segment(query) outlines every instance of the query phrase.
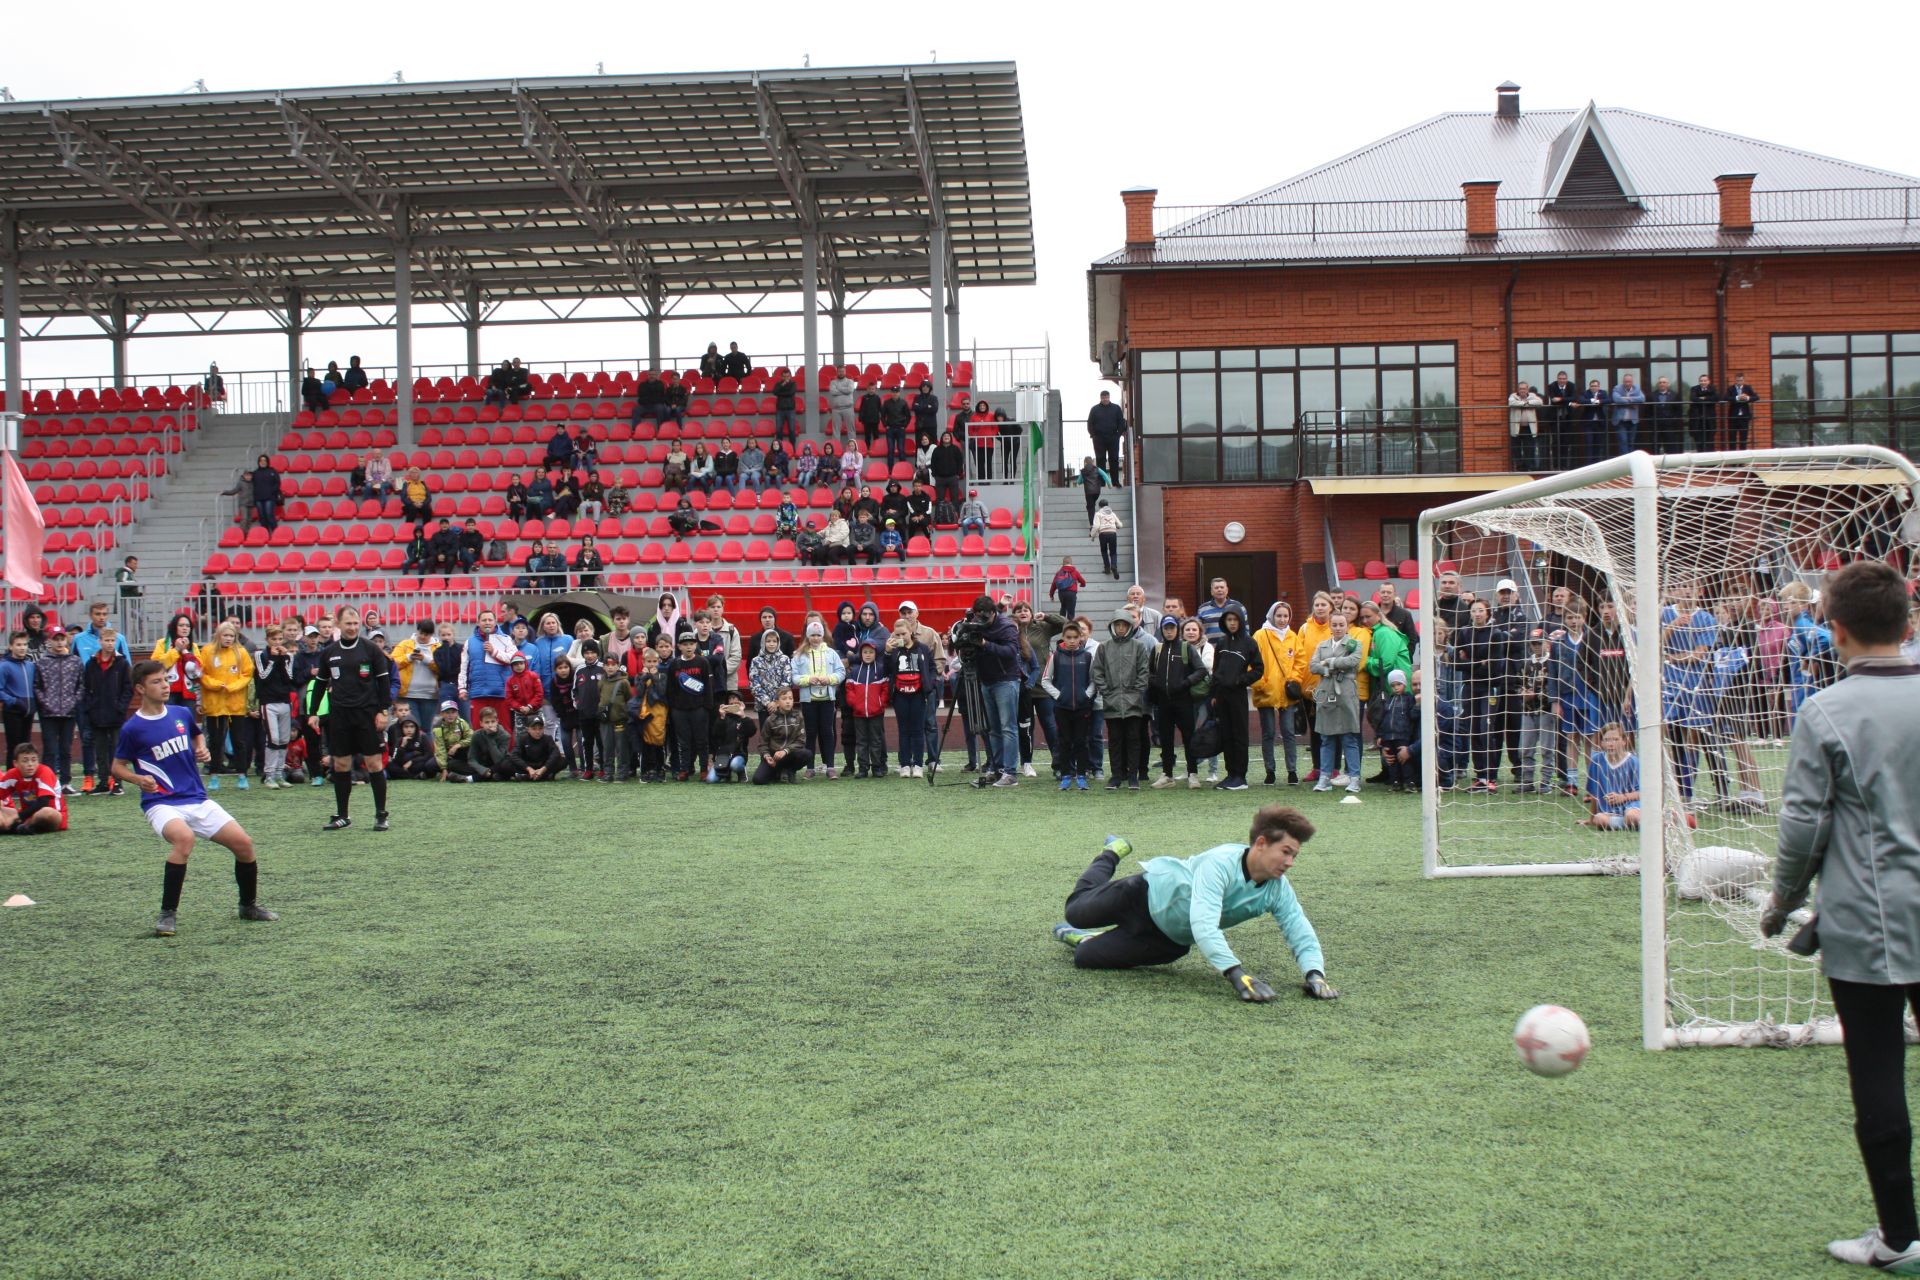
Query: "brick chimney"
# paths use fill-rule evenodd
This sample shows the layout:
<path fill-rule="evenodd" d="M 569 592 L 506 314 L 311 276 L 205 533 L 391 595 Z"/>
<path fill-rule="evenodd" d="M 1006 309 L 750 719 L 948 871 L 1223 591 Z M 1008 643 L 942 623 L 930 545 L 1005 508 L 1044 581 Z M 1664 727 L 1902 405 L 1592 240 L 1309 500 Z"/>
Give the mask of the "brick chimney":
<path fill-rule="evenodd" d="M 1157 190 L 1152 188 L 1131 188 L 1121 193 L 1126 212 L 1126 248 L 1144 247 L 1149 248 L 1155 244 L 1156 239 L 1153 227 L 1153 219 Z"/>
<path fill-rule="evenodd" d="M 1724 232 L 1746 233 L 1753 231 L 1754 223 L 1752 212 L 1752 190 L 1756 175 L 1752 173 L 1723 174 L 1714 179 L 1718 193 L 1719 213 L 1719 227 Z"/>
<path fill-rule="evenodd" d="M 1470 238 L 1493 238 L 1498 236 L 1497 204 L 1496 200 L 1499 180 L 1462 182 L 1462 189 L 1466 207 L 1466 227 Z"/>

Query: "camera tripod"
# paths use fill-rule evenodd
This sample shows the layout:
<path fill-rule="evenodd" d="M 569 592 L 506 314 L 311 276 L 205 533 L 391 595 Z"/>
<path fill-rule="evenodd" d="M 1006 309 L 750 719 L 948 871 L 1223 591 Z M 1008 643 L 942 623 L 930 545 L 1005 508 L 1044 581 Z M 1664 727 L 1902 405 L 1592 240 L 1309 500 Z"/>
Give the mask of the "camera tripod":
<path fill-rule="evenodd" d="M 962 652 L 959 682 L 950 701 L 948 712 L 937 737 L 932 759 L 925 771 L 929 786 L 939 785 L 937 781 L 945 740 L 957 710 L 963 715 L 963 729 L 984 733 L 987 722 L 986 707 L 975 660 L 969 653 Z M 967 785 L 965 780 L 944 785 Z M 990 756 L 990 742 L 987 747 Z"/>

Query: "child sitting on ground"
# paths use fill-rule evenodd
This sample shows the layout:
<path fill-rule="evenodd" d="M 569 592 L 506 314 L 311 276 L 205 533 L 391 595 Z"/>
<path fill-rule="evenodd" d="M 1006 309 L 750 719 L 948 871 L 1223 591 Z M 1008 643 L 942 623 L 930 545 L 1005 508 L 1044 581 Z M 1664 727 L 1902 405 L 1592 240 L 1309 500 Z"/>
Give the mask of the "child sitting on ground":
<path fill-rule="evenodd" d="M 1640 819 L 1640 778 L 1637 758 L 1628 751 L 1625 728 L 1616 721 L 1602 727 L 1600 738 L 1602 754 L 1589 760 L 1586 799 L 1591 814 L 1579 824 L 1599 830 L 1637 829 Z"/>
<path fill-rule="evenodd" d="M 12 767 L 0 776 L 0 833 L 24 835 L 68 830 L 68 819 L 63 790 L 52 770 L 41 763 L 38 751 L 30 741 L 15 745 Z"/>

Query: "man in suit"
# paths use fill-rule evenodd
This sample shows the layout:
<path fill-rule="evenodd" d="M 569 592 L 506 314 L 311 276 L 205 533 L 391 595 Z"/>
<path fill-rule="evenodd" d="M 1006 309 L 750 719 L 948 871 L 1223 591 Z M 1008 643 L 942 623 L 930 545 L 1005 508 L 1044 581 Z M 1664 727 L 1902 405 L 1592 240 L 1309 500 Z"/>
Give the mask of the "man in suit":
<path fill-rule="evenodd" d="M 1747 382 L 1744 373 L 1736 373 L 1733 382 L 1726 391 L 1728 449 L 1741 450 L 1748 448 L 1754 408 L 1759 399 L 1757 390 Z"/>
<path fill-rule="evenodd" d="M 1590 379 L 1586 389 L 1578 395 L 1577 401 L 1583 408 L 1583 421 L 1580 428 L 1579 461 L 1583 465 L 1600 461 L 1604 455 L 1607 421 L 1611 397 L 1599 379 Z"/>
<path fill-rule="evenodd" d="M 1646 402 L 1646 394 L 1637 387 L 1634 375 L 1629 373 L 1621 375 L 1621 382 L 1611 391 L 1612 424 L 1615 431 L 1619 454 L 1631 453 L 1635 448 L 1641 414 L 1640 406 Z"/>
<path fill-rule="evenodd" d="M 1581 465 L 1579 449 L 1574 437 L 1575 407 L 1580 388 L 1570 382 L 1568 372 L 1561 370 L 1554 381 L 1545 388 L 1543 395 L 1548 409 L 1546 423 L 1550 436 L 1545 452 L 1547 464 L 1559 470 Z"/>
<path fill-rule="evenodd" d="M 1647 399 L 1651 430 L 1647 441 L 1652 447 L 1651 451 L 1661 455 L 1680 452 L 1683 446 L 1685 408 L 1680 394 L 1673 389 L 1668 379 L 1663 376 L 1657 380 L 1654 391 Z"/>
<path fill-rule="evenodd" d="M 1720 395 L 1709 374 L 1703 373 L 1689 395 L 1688 416 L 1688 431 L 1691 448 L 1696 451 L 1710 452 L 1717 448 L 1719 433 L 1718 428 Z"/>

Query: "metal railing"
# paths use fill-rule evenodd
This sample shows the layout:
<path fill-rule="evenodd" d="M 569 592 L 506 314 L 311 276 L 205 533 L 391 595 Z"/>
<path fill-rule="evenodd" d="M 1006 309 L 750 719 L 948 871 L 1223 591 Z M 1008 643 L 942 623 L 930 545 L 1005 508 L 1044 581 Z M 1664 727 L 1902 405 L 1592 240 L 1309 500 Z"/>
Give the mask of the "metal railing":
<path fill-rule="evenodd" d="M 1051 385 L 1050 346 L 975 346 L 947 358 L 972 362 L 972 384 L 979 392 L 1009 394 L 1024 384 Z M 297 399 L 286 369 L 221 371 L 227 398 L 214 411 L 246 413 L 290 413 Z M 643 356 L 615 359 L 528 362 L 526 368 L 547 377 L 570 377 L 575 373 L 637 374 L 649 366 Z M 843 363 L 886 367 L 897 362 L 908 367 L 929 360 L 929 351 L 898 348 L 846 351 Z M 72 375 L 25 379 L 25 391 L 99 389 L 119 384 L 109 375 Z M 207 371 L 201 369 L 189 372 L 174 371 L 128 377 L 126 385 L 199 388 Z M 414 365 L 413 377 L 461 379 L 471 373 L 464 362 Z M 799 368 L 805 363 L 802 352 L 749 354 L 755 368 Z M 663 356 L 663 367 L 682 370 L 698 368 L 701 354 Z M 397 369 L 388 365 L 362 365 L 371 380 L 392 380 Z M 484 362 L 475 376 L 484 377 L 493 366 Z M 829 352 L 818 357 L 823 364 L 831 360 Z"/>
<path fill-rule="evenodd" d="M 1157 206 L 1153 212 L 1156 238 L 1241 238 L 1443 233 L 1466 233 L 1466 204 L 1462 196 L 1407 200 L 1286 202 L 1261 201 L 1222 206 Z M 1577 228 L 1718 226 L 1720 214 L 1719 196 L 1715 191 L 1641 195 L 1638 204 L 1596 208 L 1551 208 L 1541 196 L 1501 196 L 1495 201 L 1500 231 Z M 1920 185 L 1752 192 L 1751 212 L 1756 224 L 1810 222 L 1878 222 L 1911 225 L 1920 219 Z"/>
<path fill-rule="evenodd" d="M 320 579 L 255 583 L 242 592 L 235 578 L 140 579 L 140 597 L 111 598 L 136 656 L 151 650 L 173 617 L 184 611 L 193 617 L 195 642 L 207 643 L 221 619 L 238 617 L 252 647 L 259 647 L 266 624 L 294 619 L 309 623 L 343 605 L 361 609 L 364 622 L 397 642 L 423 616 L 451 621 L 463 636 L 470 628 L 469 609 L 494 609 L 504 601 L 544 600 L 579 589 L 577 574 L 543 586 L 515 587 L 523 571 L 505 570 L 450 577 L 423 578 L 397 573 L 343 575 L 327 580 L 339 589 L 322 592 Z M 677 566 L 622 567 L 613 586 L 604 572 L 596 589 L 609 595 L 647 599 L 664 591 L 683 592 L 697 605 L 713 592 L 727 596 L 730 619 L 750 622 L 761 603 L 776 603 L 788 629 L 796 629 L 797 614 L 816 609 L 829 616 L 841 599 L 891 604 L 914 598 L 924 621 L 942 627 L 958 617 L 981 591 L 1032 598 L 1036 580 L 1033 565 L 1010 558 L 1003 564 L 971 567 L 954 576 L 906 577 L 895 564 L 810 569 Z"/>

